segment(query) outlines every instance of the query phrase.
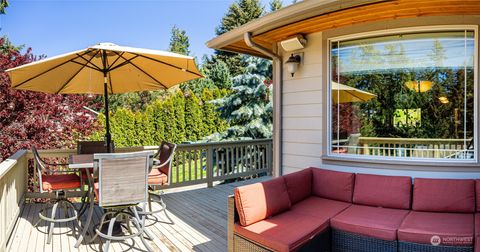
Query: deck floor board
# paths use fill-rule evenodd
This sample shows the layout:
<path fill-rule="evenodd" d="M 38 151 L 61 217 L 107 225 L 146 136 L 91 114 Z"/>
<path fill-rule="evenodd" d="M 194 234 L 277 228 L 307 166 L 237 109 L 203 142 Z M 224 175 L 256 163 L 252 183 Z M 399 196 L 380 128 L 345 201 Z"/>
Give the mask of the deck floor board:
<path fill-rule="evenodd" d="M 219 184 L 210 189 L 203 186 L 196 186 L 166 190 L 163 198 L 167 206 L 167 213 L 162 212 L 148 219 L 146 223 L 150 232 L 154 235 L 154 240 L 147 240 L 154 250 L 163 252 L 172 251 L 209 251 L 227 251 L 227 196 L 232 194 L 235 187 L 269 179 L 269 176 L 226 184 Z M 42 208 L 42 204 L 29 203 L 24 205 L 23 209 L 7 246 L 7 251 L 21 252 L 25 251 L 60 252 L 97 252 L 104 243 L 98 238 L 90 244 L 82 244 L 79 249 L 73 248 L 78 232 L 73 234 L 73 223 L 56 224 L 51 245 L 46 245 L 47 235 L 47 225 L 43 222 L 37 227 L 33 227 L 38 219 L 38 211 Z M 141 252 L 146 251 L 139 237 L 135 239 L 123 242 L 113 242 L 109 250 L 114 252 L 129 251 Z M 94 224 L 98 223 L 102 214 L 102 208 L 96 207 L 94 214 Z M 92 236 L 87 236 L 84 240 L 89 241 Z M 89 234 L 93 233 L 92 225 Z M 85 214 L 81 221 L 85 221 Z M 159 205 L 153 208 L 158 209 Z"/>

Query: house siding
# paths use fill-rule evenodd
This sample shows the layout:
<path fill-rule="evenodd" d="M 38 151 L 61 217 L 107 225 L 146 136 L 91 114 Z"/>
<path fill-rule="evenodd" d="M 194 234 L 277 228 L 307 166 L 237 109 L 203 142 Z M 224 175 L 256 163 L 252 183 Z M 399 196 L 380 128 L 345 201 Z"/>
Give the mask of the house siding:
<path fill-rule="evenodd" d="M 334 34 L 341 34 L 341 32 L 326 31 L 307 35 L 307 46 L 298 52 L 302 58 L 302 62 L 293 78 L 287 71 L 285 65 L 283 70 L 282 103 L 282 149 L 282 174 L 286 174 L 300 170 L 306 167 L 312 166 L 341 171 L 389 175 L 404 175 L 416 177 L 449 178 L 480 178 L 480 165 L 476 164 L 457 165 L 451 166 L 445 165 L 405 163 L 394 162 L 390 163 L 361 162 L 334 160 L 322 157 L 325 153 L 327 135 L 324 130 L 327 118 L 325 105 L 323 100 L 325 91 L 327 86 L 326 65 L 326 38 Z M 355 27 L 344 28 L 349 34 L 354 33 L 377 30 L 379 29 L 379 24 L 374 23 Z M 478 17 L 464 18 L 459 18 L 457 23 L 450 23 L 454 18 L 448 17 L 445 24 L 463 24 L 476 25 L 480 24 Z M 383 24 L 381 29 L 412 26 L 412 21 L 407 19 L 400 21 L 392 21 L 387 25 Z M 442 17 L 425 19 L 425 25 L 437 25 L 442 22 Z M 278 45 L 280 55 L 281 53 L 284 63 L 292 52 L 285 52 Z M 414 23 L 418 26 L 421 22 L 417 19 Z"/>

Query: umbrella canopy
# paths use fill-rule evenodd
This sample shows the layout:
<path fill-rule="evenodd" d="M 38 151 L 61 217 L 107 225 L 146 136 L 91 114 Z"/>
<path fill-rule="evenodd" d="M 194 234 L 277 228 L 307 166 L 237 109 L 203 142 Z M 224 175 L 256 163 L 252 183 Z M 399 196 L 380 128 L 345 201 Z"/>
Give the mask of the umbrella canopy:
<path fill-rule="evenodd" d="M 354 88 L 346 85 L 335 82 L 332 82 L 332 97 L 333 101 L 335 104 L 342 103 L 361 102 L 365 102 L 371 99 L 376 97 L 376 95 L 371 93 Z"/>
<path fill-rule="evenodd" d="M 128 92 L 166 89 L 179 83 L 202 77 L 192 57 L 182 55 L 169 52 L 120 46 L 110 43 L 101 43 L 85 49 L 38 61 L 18 67 L 6 70 L 11 80 L 12 88 L 56 94 L 103 94 L 105 98 L 106 120 L 106 139 L 108 151 L 110 149 L 111 136 L 109 128 L 108 95 Z"/>

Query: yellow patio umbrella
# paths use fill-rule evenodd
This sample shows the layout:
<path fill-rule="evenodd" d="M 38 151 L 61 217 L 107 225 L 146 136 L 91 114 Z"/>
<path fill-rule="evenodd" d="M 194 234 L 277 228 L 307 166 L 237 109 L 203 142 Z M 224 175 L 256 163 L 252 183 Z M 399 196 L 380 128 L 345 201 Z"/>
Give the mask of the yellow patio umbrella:
<path fill-rule="evenodd" d="M 182 82 L 202 77 L 192 57 L 169 52 L 120 46 L 110 43 L 101 43 L 82 50 L 72 52 L 38 61 L 18 67 L 6 70 L 11 80 L 12 88 L 56 94 L 103 94 L 105 99 L 106 135 L 107 148 L 110 149 L 111 140 L 108 107 L 108 95 L 128 92 L 166 89 Z"/>
<path fill-rule="evenodd" d="M 376 97 L 376 95 L 371 93 L 354 88 L 346 85 L 335 82 L 332 82 L 332 97 L 334 104 L 342 103 L 361 102 L 365 102 L 371 99 Z"/>

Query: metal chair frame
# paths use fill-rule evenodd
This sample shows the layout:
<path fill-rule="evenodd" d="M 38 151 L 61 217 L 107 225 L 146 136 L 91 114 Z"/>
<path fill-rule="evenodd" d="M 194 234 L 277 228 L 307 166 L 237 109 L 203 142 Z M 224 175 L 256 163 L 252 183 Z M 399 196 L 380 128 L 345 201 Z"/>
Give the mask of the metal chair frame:
<path fill-rule="evenodd" d="M 65 196 L 65 190 L 55 190 L 55 199 L 48 201 L 43 208 L 39 211 L 39 219 L 34 226 L 37 227 L 40 223 L 42 221 L 49 223 L 48 228 L 48 233 L 47 244 L 51 243 L 55 223 L 61 223 L 73 221 L 74 223 L 73 230 L 75 234 L 76 228 L 80 229 L 78 222 L 79 215 L 75 207 Z M 39 181 L 40 193 L 46 192 L 43 187 L 42 172 L 46 172 L 48 174 L 53 175 L 56 173 L 74 173 L 71 171 L 55 171 L 47 168 L 47 167 L 58 166 L 66 166 L 69 164 L 62 164 L 60 163 L 56 164 L 48 163 L 41 158 L 36 148 L 32 146 L 32 152 L 34 157 L 35 163 L 35 168 L 37 171 Z M 55 219 L 59 205 L 63 209 L 64 213 L 64 218 L 56 218 Z M 46 217 L 49 209 L 51 209 L 50 217 Z M 70 216 L 69 211 L 70 208 L 73 212 L 73 216 Z"/>
<path fill-rule="evenodd" d="M 159 213 L 166 210 L 166 205 L 162 198 L 163 191 L 157 192 L 159 190 L 155 190 L 155 187 L 160 185 L 149 184 L 148 189 L 149 189 L 148 194 L 148 211 L 142 211 L 138 213 L 145 215 L 151 215 Z M 166 142 L 162 142 L 157 153 L 154 158 L 159 158 L 161 154 L 162 147 L 165 145 L 169 145 L 171 152 L 168 158 L 165 162 L 161 163 L 154 163 L 155 166 L 162 167 L 168 164 L 168 172 L 167 176 L 168 180 L 168 183 L 171 183 L 171 174 L 172 169 L 171 169 L 175 152 L 178 145 Z M 160 206 L 160 209 L 156 210 L 152 210 L 152 204 L 157 202 Z"/>
<path fill-rule="evenodd" d="M 107 240 L 103 248 L 103 251 L 108 252 L 112 240 L 117 241 L 139 237 L 148 251 L 153 251 L 149 244 L 146 241 L 143 235 L 146 234 L 149 239 L 153 239 L 153 237 L 145 226 L 145 216 L 140 217 L 136 207 L 140 204 L 143 210 L 145 208 L 148 197 L 148 173 L 153 164 L 153 152 L 144 151 L 144 152 L 125 153 L 113 154 L 94 154 L 94 173 L 98 174 L 99 192 L 99 197 L 98 202 L 99 206 L 105 209 L 105 213 L 102 216 L 99 223 L 95 229 L 95 234 L 90 241 L 92 241 L 99 237 Z M 142 157 L 146 157 L 145 170 L 145 200 L 132 200 L 120 201 L 114 204 L 103 201 L 103 186 L 102 169 L 105 169 L 103 165 L 104 160 L 124 159 L 135 158 L 140 158 Z M 120 220 L 125 222 L 130 235 L 113 236 L 113 231 L 114 223 Z M 138 232 L 133 232 L 130 226 L 130 221 L 132 221 Z M 107 233 L 102 233 L 102 227 L 108 223 L 108 228 Z M 111 219 L 106 220 L 107 217 L 111 217 Z"/>

